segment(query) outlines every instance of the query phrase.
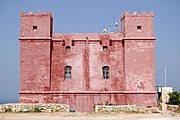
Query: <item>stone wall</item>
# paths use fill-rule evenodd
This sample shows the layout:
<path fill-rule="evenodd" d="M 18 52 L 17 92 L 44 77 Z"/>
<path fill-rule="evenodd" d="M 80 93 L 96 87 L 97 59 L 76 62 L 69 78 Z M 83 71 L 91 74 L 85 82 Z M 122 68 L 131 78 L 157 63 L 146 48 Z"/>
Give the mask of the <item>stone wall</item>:
<path fill-rule="evenodd" d="M 161 112 L 173 111 L 174 112 L 178 112 L 178 107 L 180 107 L 180 105 L 171 105 L 164 103 L 160 103 L 159 105 L 159 109 L 163 111 Z"/>
<path fill-rule="evenodd" d="M 179 106 L 180 106 L 180 105 L 167 105 L 167 110 L 172 111 L 177 111 Z"/>
<path fill-rule="evenodd" d="M 135 113 L 159 113 L 161 112 L 158 107 L 138 107 L 135 105 L 111 105 L 113 106 L 107 105 L 95 105 L 95 112 L 128 112 L 132 113 L 130 112 Z"/>
<path fill-rule="evenodd" d="M 3 112 L 69 112 L 69 105 L 63 104 L 20 104 L 16 103 L 18 104 L 4 104 L 0 105 L 0 113 Z"/>

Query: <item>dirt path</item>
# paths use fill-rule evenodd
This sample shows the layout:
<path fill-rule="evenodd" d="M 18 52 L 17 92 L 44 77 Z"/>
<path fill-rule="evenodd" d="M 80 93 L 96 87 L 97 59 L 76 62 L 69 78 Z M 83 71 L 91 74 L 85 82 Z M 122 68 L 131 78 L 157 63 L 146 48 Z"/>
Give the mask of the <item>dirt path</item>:
<path fill-rule="evenodd" d="M 138 114 L 118 113 L 120 114 L 116 113 L 80 113 L 0 113 L 0 120 L 75 120 L 73 119 L 78 120 L 180 120 L 180 114 L 168 114 L 170 113 L 162 114 Z"/>

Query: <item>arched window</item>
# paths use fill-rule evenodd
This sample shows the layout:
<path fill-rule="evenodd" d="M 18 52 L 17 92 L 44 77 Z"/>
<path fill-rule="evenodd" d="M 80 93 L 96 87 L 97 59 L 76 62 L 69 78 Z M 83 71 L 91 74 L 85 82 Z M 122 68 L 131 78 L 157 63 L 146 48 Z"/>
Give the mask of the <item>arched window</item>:
<path fill-rule="evenodd" d="M 70 80 L 71 78 L 71 71 L 72 67 L 70 66 L 65 66 L 64 71 L 64 77 L 66 80 Z"/>
<path fill-rule="evenodd" d="M 103 46 L 103 51 L 107 52 L 106 51 L 108 50 L 108 46 Z"/>
<path fill-rule="evenodd" d="M 102 69 L 103 76 L 101 77 L 104 79 L 109 79 L 109 67 L 107 66 L 103 66 Z"/>
<path fill-rule="evenodd" d="M 71 47 L 70 46 L 66 46 L 66 52 L 70 52 L 71 51 Z"/>

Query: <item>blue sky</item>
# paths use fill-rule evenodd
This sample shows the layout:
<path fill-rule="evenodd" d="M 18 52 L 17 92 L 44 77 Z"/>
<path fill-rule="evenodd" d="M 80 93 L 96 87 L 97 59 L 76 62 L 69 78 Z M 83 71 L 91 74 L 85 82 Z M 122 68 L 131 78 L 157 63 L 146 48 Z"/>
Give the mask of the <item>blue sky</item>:
<path fill-rule="evenodd" d="M 19 14 L 21 10 L 25 11 L 27 13 L 33 10 L 36 14 L 40 9 L 44 12 L 48 10 L 48 11 L 52 12 L 54 20 L 54 33 L 102 33 L 103 28 L 109 25 L 112 26 L 110 30 L 115 31 L 114 24 L 114 16 L 120 21 L 120 15 L 125 11 L 131 11 L 129 12 L 137 11 L 139 14 L 143 11 L 149 12 L 154 10 L 155 16 L 155 35 L 157 39 L 155 47 L 156 55 L 156 85 L 164 85 L 164 66 L 167 66 L 167 86 L 172 86 L 176 90 L 180 91 L 180 6 L 180 0 L 116 0 L 1 0 L 0 3 L 0 103 L 3 103 L 4 101 L 11 102 L 17 102 L 19 98 L 19 70 L 19 42 L 18 38 L 20 33 L 20 16 Z"/>

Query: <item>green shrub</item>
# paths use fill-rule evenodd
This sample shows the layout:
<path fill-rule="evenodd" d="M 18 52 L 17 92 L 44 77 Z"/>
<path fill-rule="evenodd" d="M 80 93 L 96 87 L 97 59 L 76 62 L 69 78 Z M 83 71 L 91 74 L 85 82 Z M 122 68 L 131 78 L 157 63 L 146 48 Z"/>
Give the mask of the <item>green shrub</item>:
<path fill-rule="evenodd" d="M 180 92 L 175 91 L 173 92 L 172 92 L 168 94 L 170 98 L 169 100 L 169 104 L 174 105 L 179 105 L 180 103 Z"/>
<path fill-rule="evenodd" d="M 41 109 L 37 107 L 35 107 L 35 112 L 41 112 Z"/>
<path fill-rule="evenodd" d="M 29 110 L 27 111 L 23 111 L 23 113 L 29 113 L 31 111 Z"/>

